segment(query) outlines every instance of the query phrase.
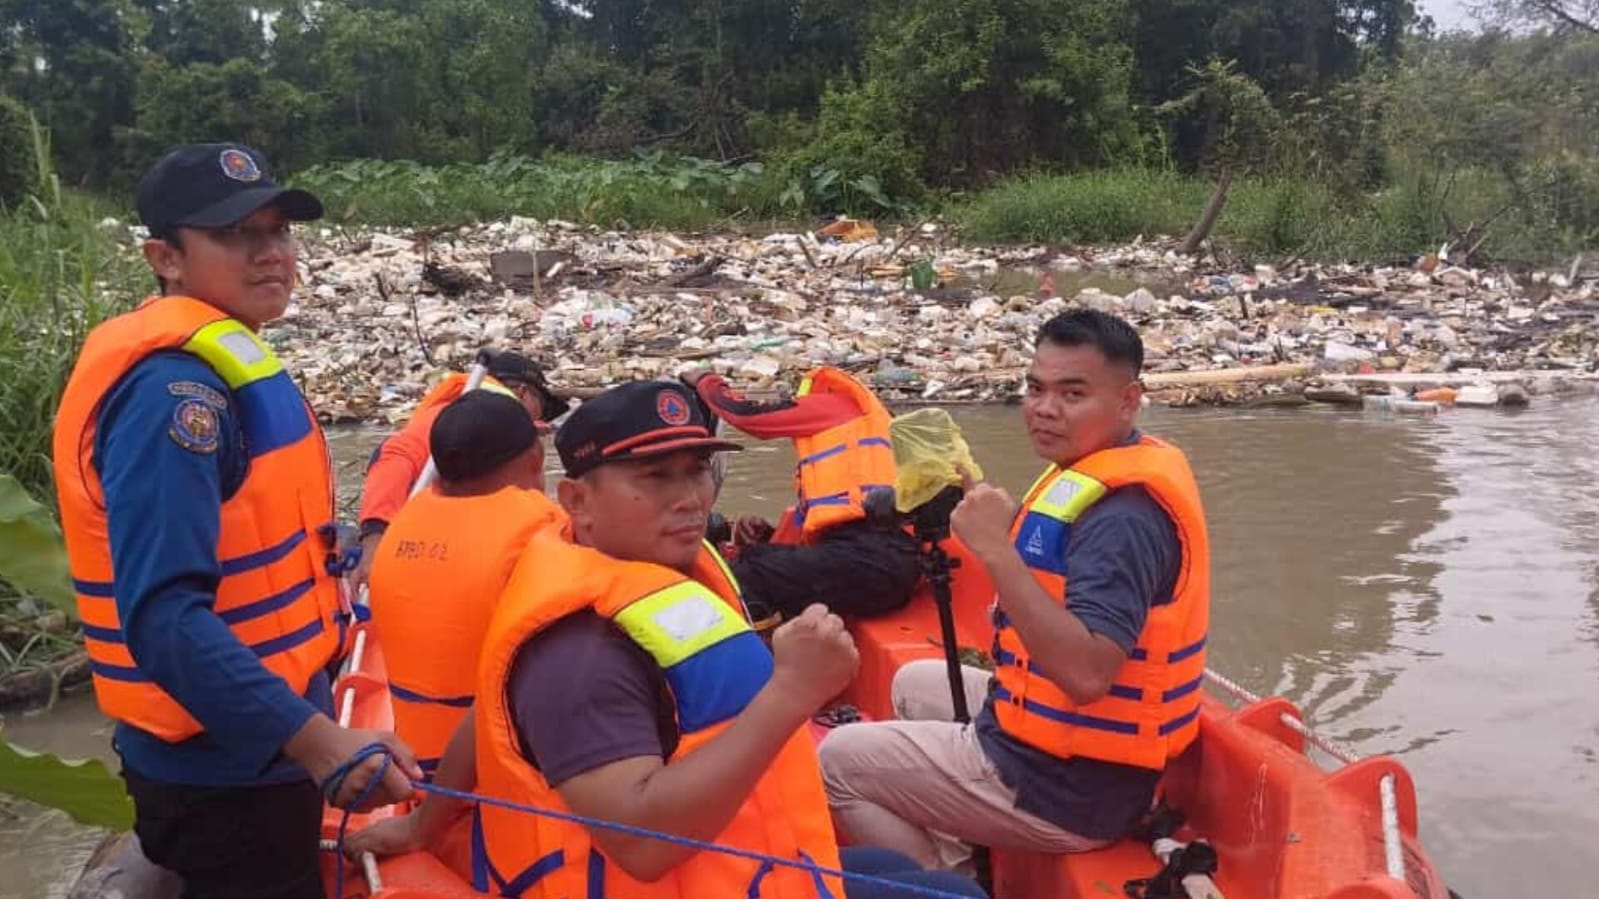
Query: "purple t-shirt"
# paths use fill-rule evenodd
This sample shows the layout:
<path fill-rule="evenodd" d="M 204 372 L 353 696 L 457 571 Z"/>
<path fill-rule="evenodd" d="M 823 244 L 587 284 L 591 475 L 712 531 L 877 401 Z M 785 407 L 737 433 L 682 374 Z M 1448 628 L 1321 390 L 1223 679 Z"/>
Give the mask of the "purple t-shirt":
<path fill-rule="evenodd" d="M 512 667 L 509 686 L 511 716 L 521 741 L 523 752 L 553 787 L 575 776 L 616 761 L 643 756 L 669 757 L 679 742 L 671 698 L 662 672 L 646 652 L 610 622 L 590 610 L 569 615 L 540 632 L 520 648 Z"/>

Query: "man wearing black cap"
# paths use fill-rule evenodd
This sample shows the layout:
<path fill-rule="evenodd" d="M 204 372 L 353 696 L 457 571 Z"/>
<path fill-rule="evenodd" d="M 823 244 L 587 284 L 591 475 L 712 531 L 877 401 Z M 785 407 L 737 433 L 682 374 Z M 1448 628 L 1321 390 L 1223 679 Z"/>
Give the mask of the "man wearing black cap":
<path fill-rule="evenodd" d="M 621 385 L 577 407 L 554 438 L 566 472 L 557 493 L 573 524 L 572 544 L 537 534 L 507 585 L 484 643 L 474 715 L 475 779 L 479 793 L 545 807 L 557 801 L 576 814 L 789 858 L 833 859 L 840 857 L 821 793 L 812 740 L 802 725 L 851 680 L 859 658 L 840 618 L 815 604 L 774 632 L 769 652 L 741 613 L 736 588 L 702 539 L 715 494 L 712 455 L 739 447 L 714 435 L 692 390 L 677 382 L 649 381 Z M 475 836 L 487 890 L 549 877 L 551 894 L 586 883 L 592 896 L 633 894 L 643 882 L 659 884 L 662 896 L 819 895 L 811 875 L 571 824 L 563 832 L 485 807 Z M 920 872 L 909 859 L 894 858 L 877 867 L 889 876 L 973 896 L 981 893 L 957 878 Z M 847 897 L 904 895 L 849 885 Z"/>
<path fill-rule="evenodd" d="M 64 528 L 99 705 L 117 724 L 113 739 L 135 807 L 135 831 L 148 858 L 183 877 L 186 897 L 322 897 L 317 839 L 323 799 L 316 784 L 363 746 L 379 740 L 394 745 L 398 762 L 374 792 L 373 805 L 407 798 L 410 776 L 421 776 L 410 751 L 389 734 L 339 728 L 330 717 L 331 695 L 324 670 L 338 645 L 340 597 L 321 536 L 334 517 L 332 475 L 320 429 L 292 379 L 256 330 L 285 312 L 296 277 L 296 249 L 290 223 L 318 218 L 323 208 L 314 195 L 275 184 L 260 153 L 235 144 L 201 144 L 171 150 L 146 173 L 137 190 L 138 214 L 151 233 L 142 250 L 161 286 L 161 295 L 97 327 L 86 340 L 58 409 L 53 453 Z M 348 805 L 379 768 L 376 757 L 356 767 L 333 802 Z"/>
<path fill-rule="evenodd" d="M 463 395 L 444 407 L 430 430 L 430 447 L 439 473 L 437 482 L 404 506 L 384 534 L 371 573 L 372 618 L 385 653 L 395 703 L 396 732 L 416 750 L 422 770 L 431 775 L 455 726 L 470 705 L 474 666 L 488 621 L 514 565 L 533 533 L 547 527 L 570 528 L 565 513 L 543 494 L 544 451 L 538 429 L 523 405 L 510 397 L 480 389 Z"/>
<path fill-rule="evenodd" d="M 467 380 L 465 373 L 450 374 L 423 398 L 405 426 L 387 439 L 375 450 L 366 475 L 358 516 L 363 550 L 361 562 L 351 577 L 351 584 L 357 589 L 366 582 L 381 535 L 405 504 L 428 461 L 428 432 L 443 407 L 461 395 Z M 549 423 L 565 413 L 569 402 L 554 393 L 539 366 L 520 352 L 485 350 L 480 357 L 486 362 L 487 374 L 478 388 L 518 398 L 536 422 Z"/>
<path fill-rule="evenodd" d="M 489 621 L 514 567 L 532 536 L 547 529 L 566 534 L 570 525 L 562 509 L 543 495 L 544 448 L 534 420 L 521 402 L 499 393 L 479 390 L 462 395 L 442 409 L 430 431 L 430 445 L 439 480 L 402 507 L 381 539 L 370 576 L 372 621 L 387 661 L 397 734 L 417 752 L 419 765 L 430 779 L 436 774 L 451 738 L 474 703 L 476 663 Z M 463 874 L 470 871 L 468 819 L 459 816 L 435 814 L 432 802 L 427 813 L 407 815 L 386 826 L 406 849 L 427 846 Z M 382 834 L 382 829 L 363 838 L 369 842 Z M 454 785 L 471 788 L 471 779 Z"/>
<path fill-rule="evenodd" d="M 692 392 L 677 382 L 623 384 L 578 407 L 554 439 L 567 474 L 557 491 L 572 524 L 570 541 L 547 530 L 534 534 L 511 576 L 485 635 L 469 729 L 458 732 L 436 777 L 442 785 L 545 808 L 563 805 L 573 813 L 750 850 L 831 863 L 838 854 L 805 721 L 847 684 L 858 662 L 853 643 L 839 618 L 817 604 L 776 630 L 769 652 L 741 614 L 736 588 L 702 539 L 715 493 L 711 456 L 738 446 L 714 436 Z M 631 895 L 650 882 L 686 896 L 815 895 L 812 876 L 572 824 L 564 828 L 484 805 L 472 833 L 477 889 L 510 895 L 534 884 L 549 894 Z M 405 821 L 384 821 L 352 838 L 346 850 L 385 854 L 433 846 L 454 804 L 435 795 Z M 845 867 L 960 895 L 982 895 L 974 885 L 950 874 L 920 871 L 914 861 L 893 853 L 845 854 Z M 850 886 L 847 899 L 879 899 L 908 893 Z"/>

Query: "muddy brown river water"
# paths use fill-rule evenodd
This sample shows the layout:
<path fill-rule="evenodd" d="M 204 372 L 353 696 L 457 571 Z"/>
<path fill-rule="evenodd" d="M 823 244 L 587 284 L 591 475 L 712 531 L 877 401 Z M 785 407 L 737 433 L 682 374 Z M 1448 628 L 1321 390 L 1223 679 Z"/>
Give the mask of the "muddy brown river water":
<path fill-rule="evenodd" d="M 1209 506 L 1215 573 L 1211 664 L 1259 693 L 1280 693 L 1299 703 L 1315 726 L 1366 753 L 1395 752 L 1415 776 L 1420 794 L 1423 839 L 1450 882 L 1466 899 L 1585 894 L 1593 888 L 1591 851 L 1599 821 L 1599 399 L 1540 404 L 1519 414 L 1464 409 L 1427 420 L 1335 411 L 1148 411 L 1145 427 L 1184 446 L 1192 458 Z M 97 838 L 54 813 L 0 805 L 0 898 L 58 896 Z M 40 715 L 6 717 L 6 737 L 24 745 L 77 756 L 107 756 L 108 728 L 81 694 Z M 1037 472 L 1013 407 L 954 410 L 989 477 L 1019 493 Z M 734 461 L 723 495 L 726 512 L 775 514 L 790 496 L 792 451 L 777 444 L 755 446 Z M 333 435 L 346 495 L 358 488 L 360 470 L 379 433 L 354 428 Z"/>

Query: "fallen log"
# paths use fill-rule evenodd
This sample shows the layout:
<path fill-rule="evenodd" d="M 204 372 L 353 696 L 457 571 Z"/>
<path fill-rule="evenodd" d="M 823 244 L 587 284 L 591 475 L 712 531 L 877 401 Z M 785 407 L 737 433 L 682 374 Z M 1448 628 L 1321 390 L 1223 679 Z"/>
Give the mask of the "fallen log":
<path fill-rule="evenodd" d="M 57 659 L 0 677 L 0 709 L 17 708 L 34 708 L 49 704 L 58 689 L 77 685 L 89 680 L 90 668 L 87 652 L 79 649 Z"/>
<path fill-rule="evenodd" d="M 694 281 L 710 276 L 725 261 L 724 257 L 717 255 L 710 255 L 701 263 L 686 271 L 668 278 L 664 283 L 670 287 L 679 287 L 690 286 Z"/>
<path fill-rule="evenodd" d="M 1175 372 L 1158 372 L 1145 375 L 1142 379 L 1147 389 L 1156 390 L 1179 387 L 1228 384 L 1252 381 L 1280 381 L 1309 376 L 1316 369 L 1312 363 L 1280 363 L 1263 365 L 1210 370 Z"/>

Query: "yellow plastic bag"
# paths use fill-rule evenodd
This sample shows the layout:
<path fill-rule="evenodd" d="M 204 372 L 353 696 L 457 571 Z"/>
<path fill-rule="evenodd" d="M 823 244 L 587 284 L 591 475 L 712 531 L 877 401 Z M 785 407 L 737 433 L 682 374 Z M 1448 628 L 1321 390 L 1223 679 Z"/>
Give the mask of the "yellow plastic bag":
<path fill-rule="evenodd" d="M 939 408 L 921 408 L 894 418 L 891 422 L 890 431 L 898 471 L 895 488 L 897 511 L 906 513 L 927 502 L 948 486 L 962 484 L 961 466 L 976 480 L 982 480 L 983 475 L 957 425 L 946 410 Z"/>

